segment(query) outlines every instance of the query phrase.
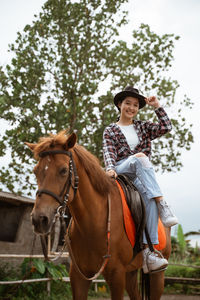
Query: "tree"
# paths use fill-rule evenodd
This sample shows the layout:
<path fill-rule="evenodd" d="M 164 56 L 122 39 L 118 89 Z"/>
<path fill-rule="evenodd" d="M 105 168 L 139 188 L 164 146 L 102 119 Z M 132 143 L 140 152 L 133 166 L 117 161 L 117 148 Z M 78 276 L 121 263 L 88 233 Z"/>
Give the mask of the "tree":
<path fill-rule="evenodd" d="M 194 248 L 192 247 L 190 243 L 191 242 L 190 238 L 188 241 L 188 239 L 185 241 L 189 244 L 188 248 L 189 254 L 189 258 L 190 262 L 194 263 L 198 265 L 200 264 L 200 248 L 197 241 L 196 240 L 196 244 Z M 190 231 L 184 234 L 185 239 L 188 238 L 189 236 L 198 237 L 200 236 L 200 230 L 196 231 Z"/>
<path fill-rule="evenodd" d="M 69 128 L 69 132 L 76 129 L 79 142 L 101 159 L 102 155 L 102 134 L 105 126 L 116 118 L 117 112 L 113 110 L 112 95 L 130 83 L 140 88 L 145 93 L 154 89 L 159 97 L 164 97 L 169 103 L 174 103 L 178 82 L 166 77 L 173 59 L 174 41 L 179 38 L 172 35 L 159 36 L 151 31 L 148 25 L 143 25 L 137 30 L 133 31 L 132 42 L 130 46 L 118 38 L 118 29 L 127 23 L 127 13 L 122 6 L 129 0 L 81 0 L 77 1 L 63 0 L 48 0 L 44 5 L 41 13 L 35 19 L 31 25 L 27 25 L 22 33 L 18 33 L 18 37 L 14 44 L 10 45 L 10 50 L 13 54 L 13 60 L 4 68 L 0 67 L 0 109 L 1 117 L 8 122 L 9 126 L 2 138 L 0 145 L 0 153 L 2 157 L 9 148 L 12 159 L 7 168 L 1 169 L 1 182 L 10 190 L 24 193 L 34 187 L 34 182 L 30 176 L 33 163 L 29 150 L 24 147 L 24 141 L 36 142 L 40 136 L 46 135 L 50 132 L 54 133 L 64 128 Z M 184 119 L 180 119 L 181 111 L 176 109 L 176 118 L 172 119 L 175 135 L 169 133 L 165 138 L 154 144 L 154 155 L 152 159 L 153 163 L 162 169 L 170 171 L 181 168 L 180 151 L 177 147 L 190 149 L 190 145 L 193 141 L 192 134 Z M 142 118 L 154 118 L 153 112 L 146 109 L 142 114 Z M 182 105 L 187 106 L 191 105 L 190 99 L 185 98 Z M 109 87 L 101 89 L 101 85 Z"/>
<path fill-rule="evenodd" d="M 181 258 L 184 258 L 187 246 L 185 238 L 181 224 L 178 224 L 177 235 L 177 240 L 179 245 L 179 249 Z"/>

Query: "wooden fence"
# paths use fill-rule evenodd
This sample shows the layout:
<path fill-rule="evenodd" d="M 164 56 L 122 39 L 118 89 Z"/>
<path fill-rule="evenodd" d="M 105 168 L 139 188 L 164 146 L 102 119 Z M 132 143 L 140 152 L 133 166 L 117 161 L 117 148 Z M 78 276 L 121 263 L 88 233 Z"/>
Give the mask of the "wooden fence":
<path fill-rule="evenodd" d="M 50 296 L 52 278 L 40 278 L 38 279 L 28 279 L 24 280 L 8 281 L 0 281 L 0 285 L 17 284 L 21 284 L 37 282 L 47 282 L 47 291 Z M 171 277 L 165 277 L 165 283 L 168 284 L 178 283 L 182 284 L 195 285 L 200 285 L 200 279 L 192 278 Z M 42 255 L 38 255 L 18 254 L 0 254 L 0 258 L 44 258 L 44 256 Z M 53 252 L 50 250 L 51 246 L 50 237 L 48 237 L 48 256 L 49 258 L 53 258 L 60 254 L 57 252 Z M 95 284 L 95 291 L 99 290 L 98 289 L 98 283 L 105 283 L 105 279 L 97 279 L 92 282 Z M 200 266 L 196 266 L 180 264 L 170 264 L 168 265 L 173 265 L 185 267 L 190 267 L 200 269 Z M 69 277 L 63 277 L 59 279 L 67 283 L 71 282 L 70 281 Z M 68 252 L 64 252 L 63 254 L 62 252 L 62 257 L 69 257 L 69 253 Z"/>
<path fill-rule="evenodd" d="M 33 279 L 6 281 L 0 281 L 0 285 L 6 285 L 21 284 L 39 282 L 47 282 L 47 292 L 49 296 L 51 292 L 51 284 L 52 278 L 39 278 L 37 279 Z M 200 278 L 191 278 L 171 277 L 165 277 L 165 284 L 172 284 L 177 283 L 191 285 L 200 285 Z M 42 255 L 23 255 L 25 254 L 19 255 L 12 255 L 0 254 L 0 258 L 27 258 L 44 258 L 44 256 Z M 101 283 L 105 283 L 105 279 L 95 279 L 97 280 L 93 280 L 93 282 L 95 286 L 95 292 L 99 291 L 98 290 L 98 284 Z M 175 265 L 185 267 L 190 267 L 200 269 L 200 266 L 196 266 L 180 264 L 168 264 L 171 265 Z M 58 280 L 61 280 L 68 283 L 70 282 L 70 278 L 68 277 L 63 277 Z M 49 257 L 55 257 L 58 253 L 54 252 L 56 253 L 49 253 Z M 70 253 L 66 252 L 61 256 L 65 257 L 69 257 L 69 254 Z"/>

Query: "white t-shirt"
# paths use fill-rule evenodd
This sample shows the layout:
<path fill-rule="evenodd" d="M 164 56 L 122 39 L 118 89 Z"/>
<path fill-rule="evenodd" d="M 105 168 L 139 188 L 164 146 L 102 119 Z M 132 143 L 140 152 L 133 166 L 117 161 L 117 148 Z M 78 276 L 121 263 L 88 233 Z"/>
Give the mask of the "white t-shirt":
<path fill-rule="evenodd" d="M 120 128 L 126 139 L 129 146 L 131 150 L 134 150 L 135 148 L 139 143 L 139 139 L 135 129 L 133 125 L 133 124 L 125 126 L 118 125 Z"/>

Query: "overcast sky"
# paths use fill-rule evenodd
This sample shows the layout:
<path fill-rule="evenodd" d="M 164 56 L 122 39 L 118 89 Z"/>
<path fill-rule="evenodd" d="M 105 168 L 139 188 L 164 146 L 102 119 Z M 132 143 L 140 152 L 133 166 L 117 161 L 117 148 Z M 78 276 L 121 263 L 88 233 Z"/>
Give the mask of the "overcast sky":
<path fill-rule="evenodd" d="M 199 157 L 200 141 L 199 118 L 200 108 L 199 81 L 200 59 L 199 60 L 200 50 L 200 0 L 129 0 L 128 8 L 130 22 L 126 29 L 121 31 L 121 37 L 127 41 L 129 40 L 133 29 L 138 28 L 141 23 L 149 24 L 151 29 L 158 34 L 173 33 L 182 37 L 176 43 L 174 54 L 175 58 L 172 68 L 170 72 L 170 76 L 178 81 L 180 85 L 177 95 L 177 99 L 181 99 L 185 94 L 192 99 L 195 104 L 191 112 L 185 112 L 188 121 L 194 123 L 193 131 L 195 142 L 192 146 L 191 151 L 182 151 L 182 158 L 184 166 L 180 172 L 165 174 L 157 174 L 157 177 L 167 201 L 169 202 L 183 227 L 184 232 L 200 229 L 200 198 L 198 188 L 200 180 L 200 161 Z M 1 38 L 0 57 L 0 65 L 9 63 L 8 44 L 14 42 L 17 36 L 17 31 L 22 31 L 25 25 L 32 23 L 35 14 L 39 13 L 45 0 L 34 0 L 30 1 L 24 0 L 0 0 L 0 34 Z"/>

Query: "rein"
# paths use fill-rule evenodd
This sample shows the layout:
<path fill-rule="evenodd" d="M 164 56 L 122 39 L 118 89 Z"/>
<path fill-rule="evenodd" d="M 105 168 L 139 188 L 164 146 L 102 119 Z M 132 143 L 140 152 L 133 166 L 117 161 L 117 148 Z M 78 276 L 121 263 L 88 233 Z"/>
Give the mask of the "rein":
<path fill-rule="evenodd" d="M 107 254 L 103 256 L 103 262 L 99 270 L 94 276 L 90 277 L 86 277 L 82 272 L 77 264 L 71 247 L 71 243 L 70 236 L 69 237 L 72 222 L 72 218 L 70 221 L 70 223 L 68 227 L 66 238 L 66 242 L 68 249 L 70 255 L 75 268 L 76 268 L 77 272 L 82 276 L 82 278 L 89 281 L 94 280 L 102 273 L 107 264 L 110 257 L 111 257 L 110 252 L 110 232 L 111 214 L 111 202 L 110 195 L 108 195 L 108 212 L 107 231 Z"/>
<path fill-rule="evenodd" d="M 64 154 L 70 157 L 69 166 L 69 180 L 67 180 L 59 196 L 49 190 L 45 189 L 39 189 L 36 193 L 39 197 L 43 194 L 49 195 L 55 199 L 60 205 L 57 209 L 57 211 L 55 215 L 51 226 L 49 232 L 50 233 L 55 222 L 56 222 L 56 218 L 60 217 L 64 218 L 66 208 L 69 204 L 69 191 L 71 186 L 74 191 L 74 196 L 72 200 L 74 199 L 78 189 L 79 178 L 77 172 L 76 166 L 74 162 L 72 154 L 70 151 L 58 150 L 52 150 L 48 151 L 44 151 L 38 154 L 42 158 L 49 155 Z M 81 271 L 76 262 L 71 246 L 71 241 L 69 236 L 72 222 L 72 216 L 67 230 L 66 239 L 61 251 L 57 257 L 52 260 L 55 260 L 63 254 L 65 246 L 67 245 L 72 261 L 76 269 L 83 278 L 90 281 L 96 279 L 103 271 L 108 262 L 109 258 L 111 257 L 110 252 L 110 235 L 111 213 L 111 202 L 110 195 L 108 195 L 108 209 L 107 232 L 107 253 L 103 257 L 103 262 L 101 267 L 95 275 L 91 277 L 86 277 Z M 46 259 L 49 260 L 47 252 L 47 244 L 45 236 L 41 236 L 41 241 L 42 245 L 43 253 Z M 74 183 L 72 183 L 72 177 L 74 174 Z"/>

